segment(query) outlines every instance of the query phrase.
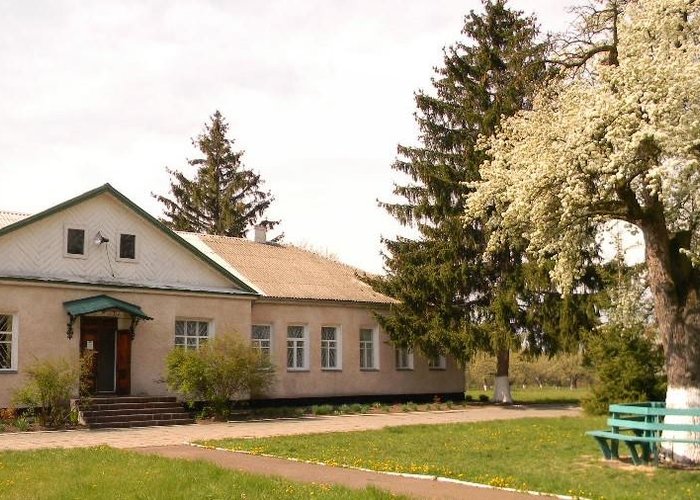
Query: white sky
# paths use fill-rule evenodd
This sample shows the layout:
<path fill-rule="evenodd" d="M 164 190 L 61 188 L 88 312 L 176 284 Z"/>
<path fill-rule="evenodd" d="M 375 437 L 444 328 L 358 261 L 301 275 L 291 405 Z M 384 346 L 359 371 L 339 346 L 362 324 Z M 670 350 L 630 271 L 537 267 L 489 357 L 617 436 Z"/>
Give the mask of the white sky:
<path fill-rule="evenodd" d="M 185 169 L 185 159 L 196 156 L 189 139 L 198 134 L 216 108 L 229 120 L 231 136 L 243 151 L 246 165 L 259 172 L 276 199 L 268 216 L 279 218 L 288 242 L 303 243 L 338 255 L 343 261 L 376 273 L 382 270 L 380 235 L 392 237 L 401 229 L 375 202 L 390 199 L 393 180 L 402 180 L 390 168 L 398 143 L 415 143 L 413 92 L 430 86 L 433 67 L 441 64 L 443 47 L 459 39 L 465 13 L 482 7 L 478 0 L 275 0 L 260 2 L 235 0 L 86 2 L 3 0 L 0 9 L 0 210 L 35 212 L 108 182 L 156 217 L 161 209 L 149 193 L 166 193 L 169 185 L 165 167 Z M 567 9 L 575 0 L 513 0 L 510 5 L 537 16 L 544 31 L 561 31 L 572 19 Z"/>

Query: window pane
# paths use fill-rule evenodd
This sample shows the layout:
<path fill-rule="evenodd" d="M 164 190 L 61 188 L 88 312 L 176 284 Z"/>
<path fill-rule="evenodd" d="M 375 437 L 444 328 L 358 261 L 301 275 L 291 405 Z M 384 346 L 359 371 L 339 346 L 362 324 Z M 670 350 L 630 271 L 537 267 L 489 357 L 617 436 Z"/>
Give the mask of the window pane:
<path fill-rule="evenodd" d="M 361 329 L 360 332 L 360 339 L 363 341 L 367 341 L 371 342 L 373 339 L 373 330 L 369 329 Z"/>
<path fill-rule="evenodd" d="M 136 236 L 132 234 L 121 234 L 120 236 L 119 257 L 123 259 L 135 259 L 135 240 Z"/>
<path fill-rule="evenodd" d="M 176 345 L 180 346 L 185 344 L 185 338 L 180 336 L 176 336 L 175 339 L 175 345 Z"/>
<path fill-rule="evenodd" d="M 203 337 L 207 337 L 208 335 L 208 323 L 204 322 L 198 322 L 199 335 Z"/>
<path fill-rule="evenodd" d="M 287 345 L 288 349 L 287 350 L 287 367 L 289 368 L 293 368 L 294 366 L 294 343 L 288 340 Z"/>
<path fill-rule="evenodd" d="M 197 345 L 197 338 L 195 337 L 187 337 L 186 341 L 188 346 L 192 346 L 196 347 Z"/>
<path fill-rule="evenodd" d="M 336 356 L 336 351 L 335 349 L 331 349 L 328 354 L 329 354 L 329 367 L 337 367 Z"/>
<path fill-rule="evenodd" d="M 304 338 L 304 327 L 302 326 L 288 326 L 288 337 L 291 338 Z"/>
<path fill-rule="evenodd" d="M 322 327 L 321 334 L 322 341 L 323 340 L 335 340 L 336 338 L 336 328 L 334 327 Z"/>
<path fill-rule="evenodd" d="M 0 315 L 0 332 L 11 332 L 12 330 L 12 316 L 10 315 Z"/>
<path fill-rule="evenodd" d="M 196 334 L 196 329 L 197 327 L 196 322 L 192 321 L 187 321 L 186 324 L 186 334 L 189 336 L 195 336 Z"/>
<path fill-rule="evenodd" d="M 328 350 L 324 348 L 321 352 L 321 364 L 324 368 L 329 366 L 328 361 L 329 363 L 328 356 Z"/>
<path fill-rule="evenodd" d="M 269 325 L 252 325 L 252 339 L 270 339 L 271 329 Z"/>
<path fill-rule="evenodd" d="M 7 342 L 2 342 L 0 345 L 0 369 L 11 369 L 11 343 Z"/>
<path fill-rule="evenodd" d="M 185 322 L 183 321 L 176 321 L 175 328 L 175 333 L 177 336 L 181 336 L 185 334 Z"/>
<path fill-rule="evenodd" d="M 297 342 L 296 351 L 296 367 L 299 368 L 303 368 L 304 364 L 304 350 L 303 343 L 301 342 Z"/>
<path fill-rule="evenodd" d="M 84 255 L 84 235 L 85 231 L 81 229 L 67 229 L 67 254 Z"/>

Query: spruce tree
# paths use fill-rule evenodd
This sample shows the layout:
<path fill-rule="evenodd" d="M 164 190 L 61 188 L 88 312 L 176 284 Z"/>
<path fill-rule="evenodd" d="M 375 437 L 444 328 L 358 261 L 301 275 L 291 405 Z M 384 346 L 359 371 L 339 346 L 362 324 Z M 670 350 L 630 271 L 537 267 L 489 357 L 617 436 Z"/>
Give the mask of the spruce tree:
<path fill-rule="evenodd" d="M 182 171 L 166 169 L 171 176 L 170 190 L 172 197 L 153 194 L 156 199 L 164 205 L 164 216 L 162 220 L 170 229 L 238 237 L 245 237 L 248 228 L 255 224 L 260 224 L 271 230 L 279 222 L 262 219 L 266 210 L 274 199 L 269 191 L 261 190 L 262 181 L 259 174 L 245 167 L 242 161 L 243 151 L 234 151 L 234 140 L 227 138 L 228 124 L 218 109 L 210 118 L 210 123 L 205 125 L 203 133 L 192 139 L 192 143 L 201 153 L 203 157 L 188 160 L 188 164 L 197 169 L 194 177 L 190 180 Z"/>
<path fill-rule="evenodd" d="M 428 355 L 446 351 L 465 363 L 477 351 L 493 352 L 497 359 L 496 376 L 501 378 L 495 398 L 501 402 L 511 400 L 507 384 L 509 350 L 525 345 L 536 351 L 550 348 L 562 318 L 559 300 L 544 272 L 523 262 L 520 242 L 513 242 L 488 262 L 483 261 L 488 231 L 480 220 L 464 221 L 465 203 L 472 190 L 469 183 L 479 180 L 479 167 L 485 157 L 478 143 L 481 135 L 487 136 L 494 132 L 502 116 L 508 116 L 528 107 L 536 85 L 546 77 L 545 44 L 537 41 L 538 30 L 535 20 L 507 7 L 506 0 L 486 0 L 481 15 L 473 11 L 465 17 L 464 38 L 444 51 L 443 65 L 435 69 L 432 92 L 418 91 L 415 96 L 420 146 L 398 146 L 398 158 L 391 168 L 410 177 L 411 182 L 393 187 L 401 202 L 380 204 L 403 225 L 417 227 L 420 238 L 385 239 L 384 260 L 386 275 L 367 279 L 377 290 L 400 300 L 389 312 L 378 319 L 397 346 L 415 346 Z M 523 300 L 538 302 L 550 309 L 549 324 L 533 321 L 537 316 L 523 307 Z M 527 296 L 523 293 L 528 279 L 536 289 Z"/>

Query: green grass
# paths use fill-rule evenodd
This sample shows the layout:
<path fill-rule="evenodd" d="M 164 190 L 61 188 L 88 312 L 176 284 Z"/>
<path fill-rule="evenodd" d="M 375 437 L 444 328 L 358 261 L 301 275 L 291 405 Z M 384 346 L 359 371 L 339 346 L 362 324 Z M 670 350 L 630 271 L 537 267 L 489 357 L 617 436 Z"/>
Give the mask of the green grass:
<path fill-rule="evenodd" d="M 378 470 L 438 475 L 486 484 L 593 498 L 700 498 L 700 472 L 610 464 L 601 460 L 601 454 L 593 439 L 584 435 L 585 430 L 605 428 L 603 417 L 580 417 L 582 418 L 530 419 L 474 423 L 396 427 L 375 431 L 354 432 L 259 439 L 225 440 L 205 444 L 279 456 Z"/>
<path fill-rule="evenodd" d="M 104 447 L 97 448 L 0 453 L 0 498 L 5 499 L 146 499 L 181 499 L 259 498 L 264 499 L 293 498 L 305 499 L 310 498 L 341 499 L 392 498 L 389 494 L 376 489 L 354 490 L 322 484 L 301 484 L 279 478 L 267 477 L 225 470 L 205 462 L 192 462 L 138 454 Z"/>
<path fill-rule="evenodd" d="M 511 392 L 515 403 L 524 404 L 551 403 L 579 404 L 582 398 L 590 394 L 589 388 L 581 388 L 575 389 L 551 387 L 545 387 L 541 389 L 537 387 L 529 387 L 525 389 L 512 387 Z M 466 392 L 471 396 L 474 401 L 478 401 L 479 395 L 483 394 L 487 395 L 490 399 L 493 395 L 493 390 L 485 391 L 477 389 L 471 389 Z"/>

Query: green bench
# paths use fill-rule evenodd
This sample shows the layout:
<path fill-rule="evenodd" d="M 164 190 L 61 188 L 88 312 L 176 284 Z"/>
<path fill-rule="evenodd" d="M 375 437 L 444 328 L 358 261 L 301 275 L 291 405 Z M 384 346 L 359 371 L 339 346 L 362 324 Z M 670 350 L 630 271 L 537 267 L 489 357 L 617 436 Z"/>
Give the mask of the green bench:
<path fill-rule="evenodd" d="M 700 408 L 678 409 L 666 408 L 664 402 L 647 402 L 630 404 L 614 404 L 609 406 L 609 416 L 607 423 L 609 430 L 589 431 L 585 433 L 595 438 L 606 460 L 619 459 L 619 443 L 623 441 L 629 450 L 632 461 L 635 465 L 646 464 L 652 461 L 658 466 L 661 443 L 700 443 Z M 667 423 L 665 418 L 670 416 L 695 417 L 694 419 L 687 418 L 685 422 L 679 422 Z M 695 433 L 682 435 L 677 437 L 663 436 L 664 431 L 680 431 L 686 433 Z"/>

